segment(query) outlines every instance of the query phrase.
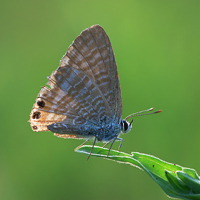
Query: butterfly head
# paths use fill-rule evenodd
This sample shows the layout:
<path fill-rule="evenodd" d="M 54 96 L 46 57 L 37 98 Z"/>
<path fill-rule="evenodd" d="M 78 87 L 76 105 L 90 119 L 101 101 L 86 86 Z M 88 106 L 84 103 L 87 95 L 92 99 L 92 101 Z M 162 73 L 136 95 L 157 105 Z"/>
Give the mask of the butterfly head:
<path fill-rule="evenodd" d="M 132 126 L 133 119 L 130 123 L 126 120 L 131 118 L 133 117 L 146 115 L 158 113 L 162 112 L 162 110 L 160 110 L 153 112 L 149 113 L 141 114 L 140 113 L 146 112 L 154 110 L 154 108 L 152 108 L 138 112 L 132 114 L 128 116 L 123 120 L 121 122 L 121 130 L 123 133 L 127 133 L 131 130 Z"/>
<path fill-rule="evenodd" d="M 121 123 L 121 129 L 122 133 L 127 133 L 131 130 L 132 126 L 133 119 L 130 123 L 128 121 L 124 120 L 122 120 Z"/>

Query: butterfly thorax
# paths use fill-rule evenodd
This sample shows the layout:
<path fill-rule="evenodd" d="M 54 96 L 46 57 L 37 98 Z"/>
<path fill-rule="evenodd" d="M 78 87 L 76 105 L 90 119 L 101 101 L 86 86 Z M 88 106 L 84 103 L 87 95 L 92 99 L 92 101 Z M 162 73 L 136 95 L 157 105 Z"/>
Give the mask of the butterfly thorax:
<path fill-rule="evenodd" d="M 117 123 L 110 123 L 108 124 L 101 124 L 97 125 L 99 126 L 91 124 L 88 127 L 87 125 L 83 127 L 81 133 L 88 136 L 95 136 L 98 141 L 109 141 L 118 136 L 121 132 L 121 125 Z"/>
<path fill-rule="evenodd" d="M 116 137 L 117 137 L 122 133 L 127 133 L 131 130 L 132 126 L 132 121 L 130 124 L 128 121 L 124 120 L 122 120 L 120 124 L 116 123 L 117 122 L 109 123 L 110 124 L 102 123 L 102 124 L 98 126 L 94 125 L 84 126 L 84 131 L 81 133 L 86 132 L 84 133 L 88 136 L 94 136 L 96 137 L 98 141 L 109 141 Z"/>

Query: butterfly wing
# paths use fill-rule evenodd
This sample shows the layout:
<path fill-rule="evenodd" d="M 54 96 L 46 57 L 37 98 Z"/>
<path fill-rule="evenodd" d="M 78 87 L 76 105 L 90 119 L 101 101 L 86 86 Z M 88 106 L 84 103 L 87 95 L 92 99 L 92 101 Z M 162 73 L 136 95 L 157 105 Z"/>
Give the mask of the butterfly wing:
<path fill-rule="evenodd" d="M 97 85 L 101 92 L 101 96 L 105 96 L 104 102 L 106 102 L 105 107 L 106 105 L 107 115 L 114 116 L 118 119 L 121 119 L 122 111 L 122 103 L 121 92 L 117 67 L 113 50 L 108 36 L 102 27 L 98 25 L 95 25 L 83 31 L 80 36 L 79 35 L 70 47 L 68 51 L 64 57 L 63 60 L 70 58 L 69 62 L 72 67 L 76 68 L 77 66 L 92 78 L 92 79 Z M 108 108 L 107 103 L 109 106 Z"/>
<path fill-rule="evenodd" d="M 97 125 L 102 121 L 109 123 L 113 120 L 118 123 L 120 122 L 122 113 L 122 101 L 117 66 L 111 44 L 107 35 L 101 26 L 95 25 L 83 31 L 74 41 L 62 59 L 59 68 L 52 73 L 48 80 L 48 84 L 50 88 L 44 86 L 40 92 L 33 107 L 30 117 L 31 128 L 35 131 L 46 131 L 50 130 L 59 134 L 65 134 L 72 138 L 82 138 L 84 130 L 82 130 L 84 126 Z"/>

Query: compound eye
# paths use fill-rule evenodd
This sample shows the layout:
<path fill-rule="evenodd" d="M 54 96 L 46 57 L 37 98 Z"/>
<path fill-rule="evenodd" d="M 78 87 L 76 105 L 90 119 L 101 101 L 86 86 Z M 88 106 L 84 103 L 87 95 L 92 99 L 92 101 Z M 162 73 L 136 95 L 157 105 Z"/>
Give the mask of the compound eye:
<path fill-rule="evenodd" d="M 124 127 L 124 131 L 127 131 L 128 130 L 128 126 L 129 126 L 127 122 L 125 121 L 123 121 Z"/>
<path fill-rule="evenodd" d="M 122 120 L 121 123 L 121 130 L 125 133 L 129 128 L 129 124 L 126 120 Z"/>

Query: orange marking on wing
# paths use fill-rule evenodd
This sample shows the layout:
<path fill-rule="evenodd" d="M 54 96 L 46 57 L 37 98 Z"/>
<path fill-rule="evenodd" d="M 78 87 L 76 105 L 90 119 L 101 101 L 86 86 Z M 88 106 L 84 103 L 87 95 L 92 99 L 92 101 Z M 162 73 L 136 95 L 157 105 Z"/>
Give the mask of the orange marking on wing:
<path fill-rule="evenodd" d="M 54 133 L 55 134 L 53 135 L 58 137 L 68 139 L 66 138 L 77 139 L 81 139 L 85 138 L 77 135 L 64 134 Z"/>
<path fill-rule="evenodd" d="M 64 120 L 67 116 L 44 111 L 42 111 L 38 109 L 38 105 L 35 103 L 33 107 L 32 111 L 30 115 L 30 120 L 29 120 L 32 130 L 36 132 L 43 131 L 49 131 L 47 127 L 47 126 L 56 122 L 60 122 Z"/>

